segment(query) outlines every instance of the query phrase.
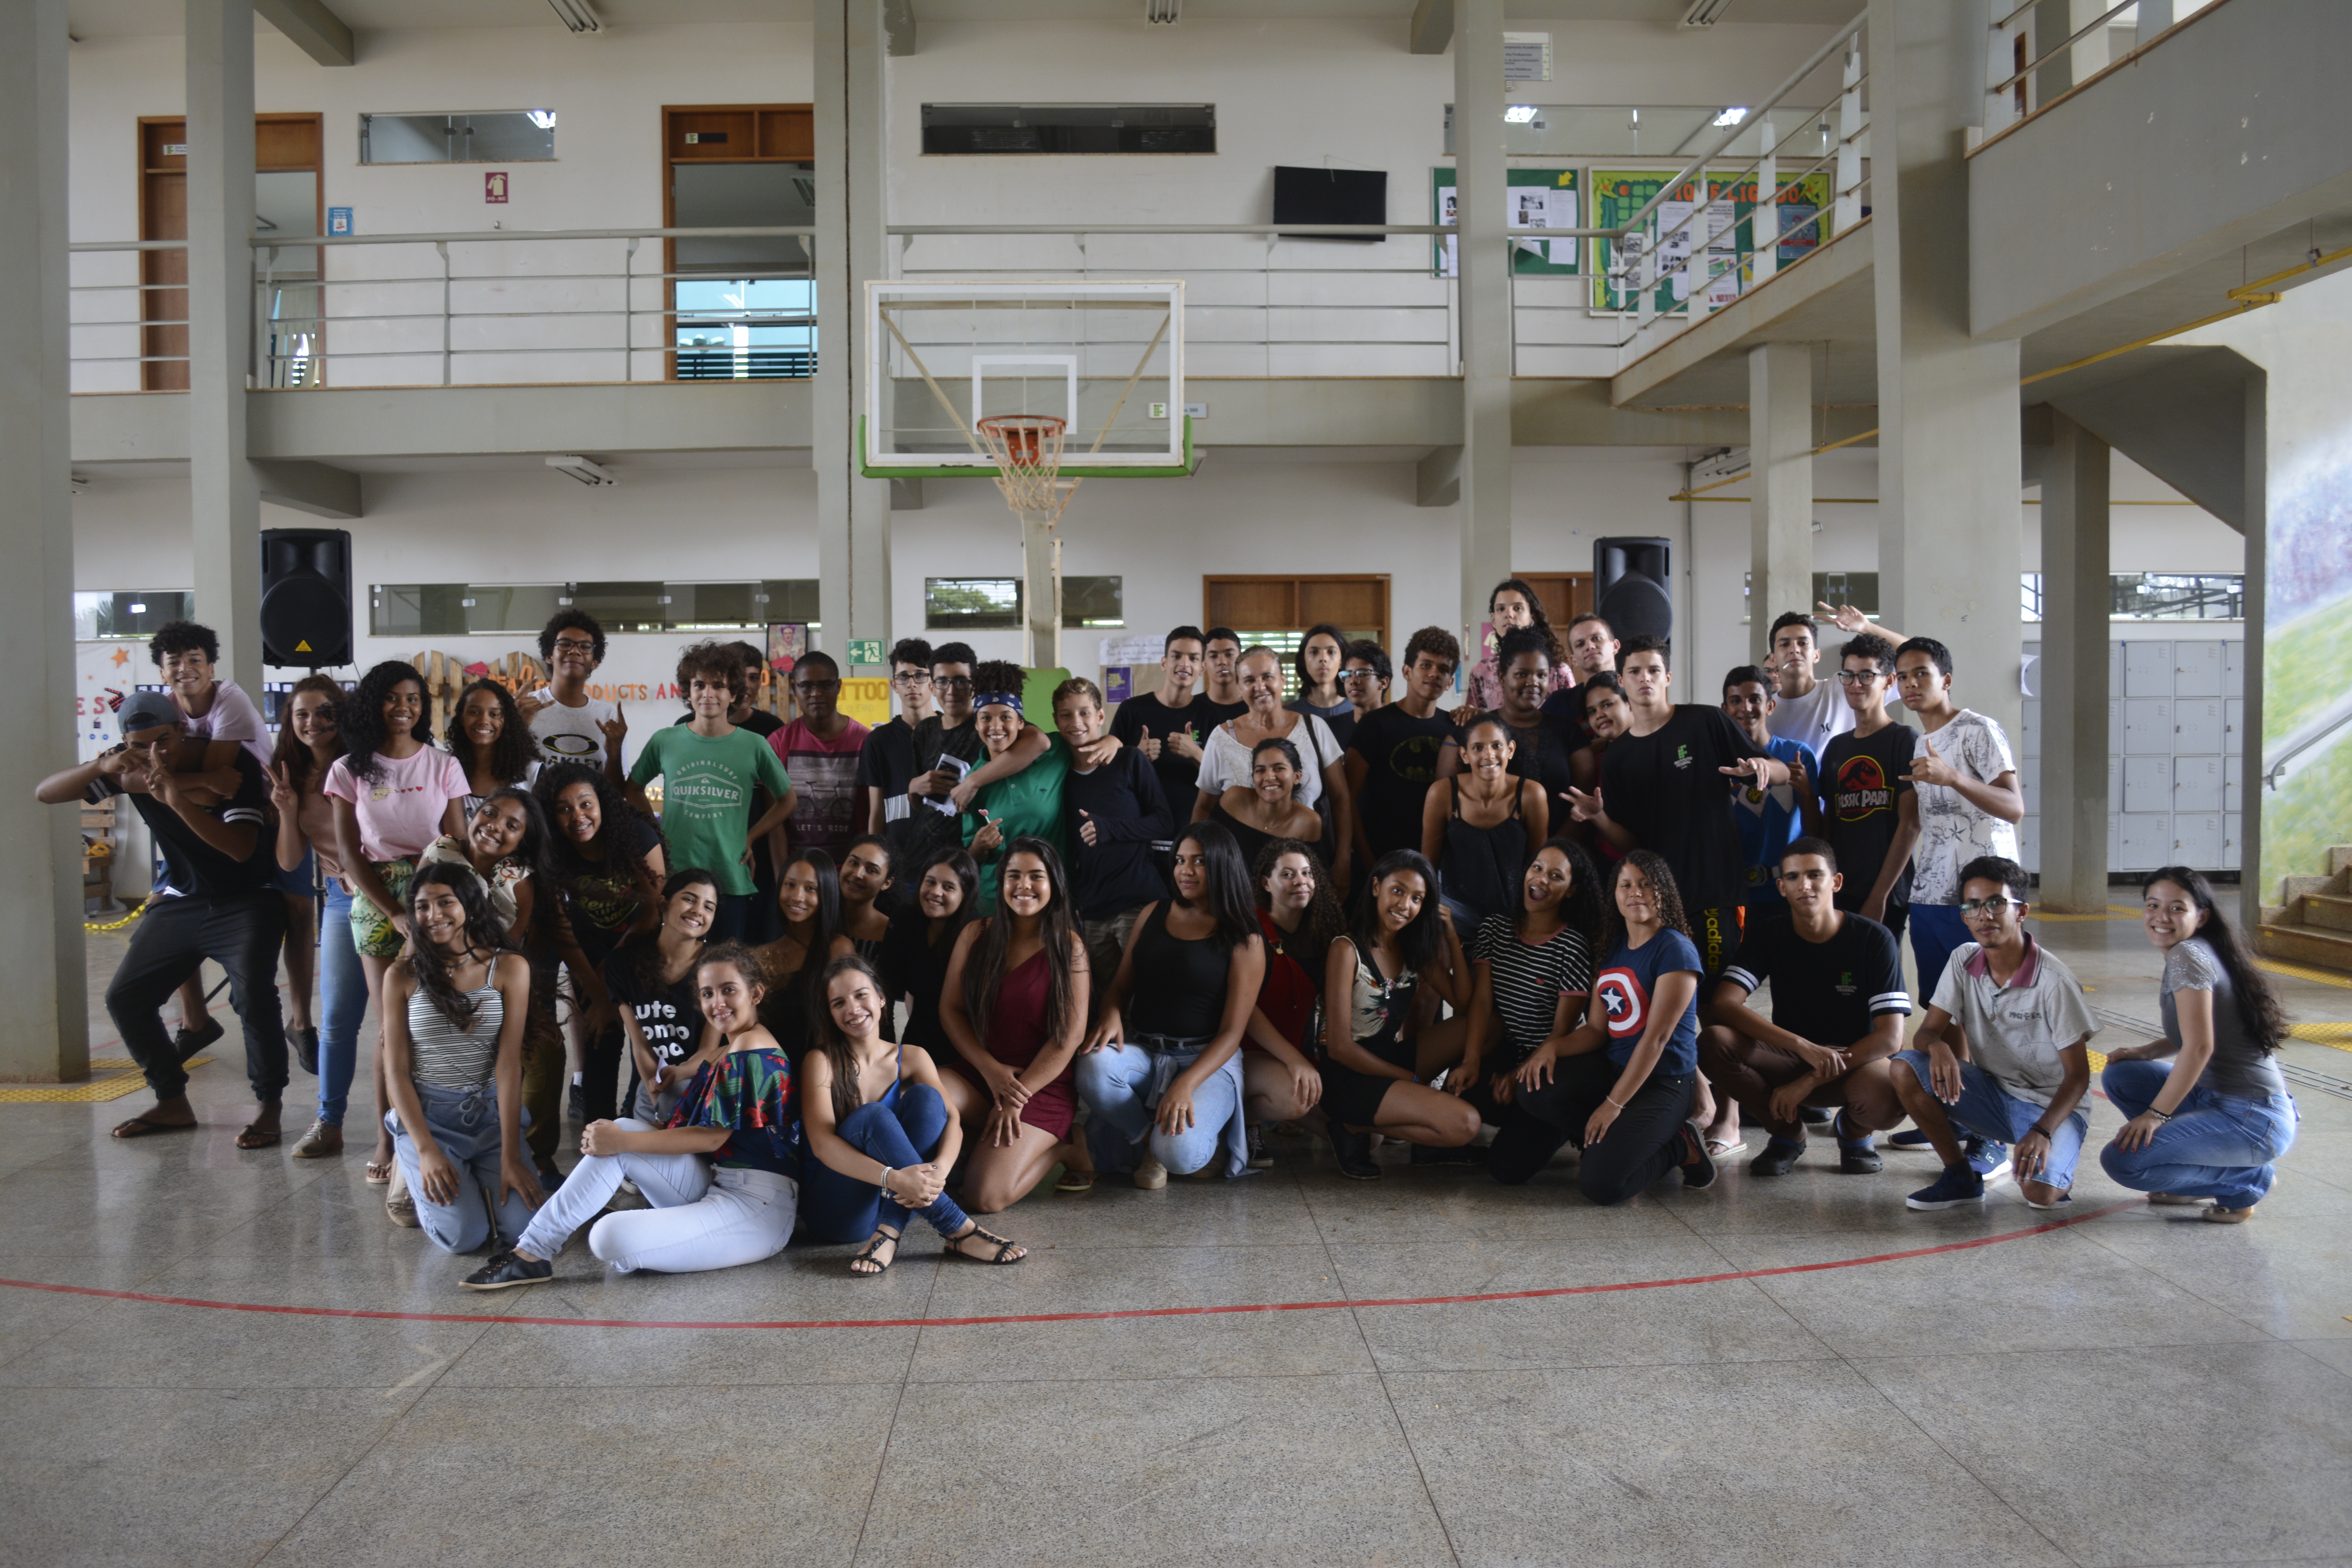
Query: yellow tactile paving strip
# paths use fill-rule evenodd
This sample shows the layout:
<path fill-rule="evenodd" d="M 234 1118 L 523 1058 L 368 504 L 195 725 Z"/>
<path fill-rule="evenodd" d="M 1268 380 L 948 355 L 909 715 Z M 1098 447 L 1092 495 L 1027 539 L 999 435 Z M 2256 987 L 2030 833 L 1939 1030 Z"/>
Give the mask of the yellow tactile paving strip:
<path fill-rule="evenodd" d="M 81 1083 L 51 1085 L 0 1086 L 0 1103 L 90 1103 L 114 1100 L 143 1088 L 143 1076 L 127 1058 L 94 1058 L 89 1062 L 94 1077 Z M 184 1065 L 190 1069 L 208 1064 L 213 1058 L 198 1056 Z"/>

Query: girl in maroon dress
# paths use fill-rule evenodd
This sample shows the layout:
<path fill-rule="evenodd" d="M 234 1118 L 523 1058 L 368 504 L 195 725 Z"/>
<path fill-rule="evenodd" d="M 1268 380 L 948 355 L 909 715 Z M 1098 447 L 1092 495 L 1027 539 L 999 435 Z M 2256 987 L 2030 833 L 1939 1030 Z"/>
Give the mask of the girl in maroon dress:
<path fill-rule="evenodd" d="M 1057 1161 L 1067 1168 L 1061 1189 L 1079 1192 L 1091 1185 L 1092 1170 L 1083 1140 L 1071 1137 L 1076 1104 L 1071 1063 L 1083 1039 L 1088 1017 L 1089 974 L 1087 955 L 1058 856 L 1044 839 L 1024 837 L 1011 841 L 1002 861 L 995 912 L 961 932 L 941 988 L 939 1017 L 954 1052 L 942 1058 L 947 1099 L 969 1132 L 961 1205 L 972 1213 L 998 1213 L 1032 1190 Z"/>

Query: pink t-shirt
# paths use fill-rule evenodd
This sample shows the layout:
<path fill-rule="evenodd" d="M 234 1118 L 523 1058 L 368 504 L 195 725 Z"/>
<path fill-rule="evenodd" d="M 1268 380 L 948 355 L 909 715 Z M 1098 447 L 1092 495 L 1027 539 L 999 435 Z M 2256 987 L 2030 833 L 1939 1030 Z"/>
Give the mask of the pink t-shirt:
<path fill-rule="evenodd" d="M 796 719 L 768 736 L 768 744 L 782 763 L 793 786 L 794 803 L 786 834 L 793 847 L 821 847 L 838 861 L 848 843 L 866 830 L 855 778 L 869 727 L 855 720 L 846 720 L 841 733 L 830 739 L 819 736 L 803 721 Z"/>
<path fill-rule="evenodd" d="M 249 697 L 233 681 L 217 681 L 213 700 L 204 716 L 189 717 L 176 691 L 171 693 L 175 706 L 180 709 L 182 732 L 191 739 L 238 742 L 267 769 L 272 760 L 273 745 L 267 733 L 261 715 Z"/>
<path fill-rule="evenodd" d="M 338 758 L 330 767 L 322 788 L 325 795 L 350 802 L 354 805 L 363 853 L 372 863 L 417 857 L 441 835 L 445 810 L 450 802 L 463 800 L 469 788 L 463 765 L 454 755 L 427 744 L 404 762 L 377 755 L 378 777 L 370 784 L 355 779 L 347 758 Z"/>

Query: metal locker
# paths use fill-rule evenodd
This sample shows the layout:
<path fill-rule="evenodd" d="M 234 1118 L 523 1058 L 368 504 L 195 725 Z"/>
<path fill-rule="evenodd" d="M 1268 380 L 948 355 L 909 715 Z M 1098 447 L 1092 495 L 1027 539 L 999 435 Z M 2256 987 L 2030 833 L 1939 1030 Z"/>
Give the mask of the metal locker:
<path fill-rule="evenodd" d="M 2121 814 L 2117 811 L 2111 813 L 2108 818 L 2107 845 L 2107 858 L 2110 869 L 2126 869 L 2122 858 L 2121 846 Z"/>
<path fill-rule="evenodd" d="M 2177 735 L 2173 750 L 2179 753 L 2198 755 L 2223 753 L 2226 731 L 2223 700 L 2217 698 L 2176 699 L 2172 709 Z"/>
<path fill-rule="evenodd" d="M 2039 857 L 2039 816 L 2030 813 L 2023 817 L 2019 825 L 2020 863 L 2027 871 L 2038 873 L 2040 868 Z"/>
<path fill-rule="evenodd" d="M 2174 785 L 2172 805 L 2176 813 L 2211 813 L 2222 810 L 2224 804 L 2224 761 L 2217 756 L 2183 756 L 2173 759 Z M 2195 862 L 2203 868 L 2209 862 Z"/>
<path fill-rule="evenodd" d="M 2242 755 L 2246 719 L 2245 700 L 2242 696 L 2223 700 L 2224 728 L 2223 754 Z"/>
<path fill-rule="evenodd" d="M 2226 813 L 2238 813 L 2242 811 L 2242 760 L 2237 758 L 2225 759 L 2223 808 Z"/>
<path fill-rule="evenodd" d="M 2173 758 L 2134 756 L 2123 759 L 2123 810 L 2127 813 L 2169 812 L 2173 804 Z"/>
<path fill-rule="evenodd" d="M 2219 697 L 2222 696 L 2221 644 L 2217 641 L 2178 641 L 2173 645 L 2175 656 L 2175 681 L 2173 694 L 2177 697 Z"/>
<path fill-rule="evenodd" d="M 2124 733 L 2123 699 L 2112 696 L 2107 702 L 2108 719 L 2108 749 L 2111 754 L 2120 754 L 2124 750 Z"/>
<path fill-rule="evenodd" d="M 2131 698 L 2175 696 L 2173 643 L 2133 641 L 2126 644 L 2124 695 Z"/>
<path fill-rule="evenodd" d="M 2173 839 L 2171 829 L 2172 819 L 2168 814 L 2136 814 L 2127 812 L 2118 818 L 2120 827 L 2116 868 L 2129 871 L 2147 871 L 2168 862 L 2171 857 Z"/>
<path fill-rule="evenodd" d="M 2119 755 L 2110 754 L 2107 760 L 2107 803 L 2112 826 L 2114 816 L 2123 811 L 2124 793 L 2124 759 Z"/>
<path fill-rule="evenodd" d="M 2221 816 L 2217 813 L 2176 816 L 2173 819 L 2173 862 L 2201 870 L 2220 869 L 2223 849 L 2223 827 Z"/>
<path fill-rule="evenodd" d="M 2174 702 L 2170 698 L 2128 697 L 2124 700 L 2124 753 L 2133 756 L 2168 755 L 2176 749 Z M 2169 675 L 2168 664 L 2164 673 Z"/>
<path fill-rule="evenodd" d="M 2234 870 L 2242 868 L 2242 817 L 2236 814 L 2225 814 L 2223 819 L 2223 848 L 2221 868 Z"/>
<path fill-rule="evenodd" d="M 2028 758 L 2021 763 L 2017 775 L 2017 783 L 2024 810 L 2029 815 L 2037 813 L 2040 795 L 2038 759 Z"/>
<path fill-rule="evenodd" d="M 2244 644 L 2242 640 L 2229 640 L 2222 643 L 2222 694 L 2226 697 L 2242 697 L 2244 689 Z"/>
<path fill-rule="evenodd" d="M 2111 696 L 2122 696 L 2125 687 L 2125 643 L 2119 640 L 2111 640 L 2109 645 L 2108 677 L 2107 690 Z"/>
<path fill-rule="evenodd" d="M 2042 704 L 2041 700 L 2029 698 L 2022 701 L 2022 738 L 2021 755 L 2028 758 L 2038 757 L 2041 753 Z"/>

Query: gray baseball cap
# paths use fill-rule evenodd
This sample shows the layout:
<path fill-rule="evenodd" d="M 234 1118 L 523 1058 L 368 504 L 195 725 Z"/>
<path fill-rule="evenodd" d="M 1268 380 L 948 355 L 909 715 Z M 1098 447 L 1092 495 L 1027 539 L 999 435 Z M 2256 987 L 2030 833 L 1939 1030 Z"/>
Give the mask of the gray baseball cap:
<path fill-rule="evenodd" d="M 177 729 L 181 721 L 178 708 L 168 693 L 157 691 L 135 691 L 127 697 L 116 712 L 119 732 L 126 738 L 133 731 L 159 728 Z"/>

